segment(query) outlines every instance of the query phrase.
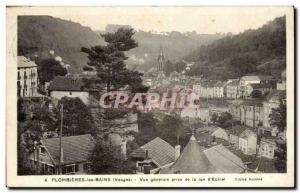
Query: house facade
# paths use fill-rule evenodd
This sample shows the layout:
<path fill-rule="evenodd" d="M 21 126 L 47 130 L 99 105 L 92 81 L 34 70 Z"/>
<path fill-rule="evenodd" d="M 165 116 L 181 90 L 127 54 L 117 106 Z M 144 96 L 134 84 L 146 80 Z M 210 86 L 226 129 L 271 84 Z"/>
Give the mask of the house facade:
<path fill-rule="evenodd" d="M 89 93 L 88 91 L 84 89 L 84 84 L 81 79 L 77 78 L 68 77 L 60 76 L 56 76 L 50 83 L 49 88 L 48 86 L 49 94 L 52 98 L 59 99 L 59 100 L 64 97 L 75 98 L 77 97 L 81 99 L 84 104 L 88 105 L 89 103 Z"/>
<path fill-rule="evenodd" d="M 266 127 L 271 127 L 270 122 L 270 114 L 272 113 L 272 109 L 275 109 L 279 107 L 281 101 L 285 99 L 286 95 L 286 92 L 281 90 L 272 90 L 267 96 L 264 102 L 263 103 L 263 112 L 264 110 L 263 117 L 263 126 Z"/>
<path fill-rule="evenodd" d="M 174 148 L 168 143 L 162 139 L 158 137 L 154 139 L 135 150 L 128 156 L 129 160 L 135 164 L 135 169 L 134 173 L 139 174 L 154 174 L 159 172 L 159 170 L 164 168 L 173 163 L 177 159 L 176 156 L 177 154 L 179 157 L 180 151 L 180 146 L 178 146 Z"/>
<path fill-rule="evenodd" d="M 42 173 L 49 174 L 66 174 L 64 175 L 73 174 L 86 174 L 90 168 L 88 158 L 93 149 L 95 144 L 93 137 L 89 134 L 86 135 L 80 135 L 76 136 L 62 137 L 61 156 L 60 153 L 59 138 L 55 138 L 43 139 L 40 144 L 36 147 L 34 152 L 30 155 L 29 160 L 30 164 L 34 167 L 38 168 Z M 59 168 L 60 160 L 61 158 L 61 171 Z"/>
<path fill-rule="evenodd" d="M 274 153 L 277 147 L 276 148 L 276 144 L 275 137 L 262 137 L 260 142 L 259 155 L 270 159 L 274 159 Z"/>
<path fill-rule="evenodd" d="M 247 90 L 247 85 L 250 84 L 259 84 L 261 81 L 259 77 L 257 76 L 245 76 L 241 77 L 241 78 L 239 82 L 239 86 L 238 90 L 239 94 L 240 97 L 245 98 L 249 96 L 249 94 Z"/>
<path fill-rule="evenodd" d="M 20 97 L 33 97 L 37 95 L 38 77 L 37 66 L 34 61 L 32 61 L 29 59 L 23 56 L 18 56 L 17 59 L 18 72 L 17 79 L 17 96 Z"/>
<path fill-rule="evenodd" d="M 242 124 L 253 128 L 257 128 L 263 124 L 263 119 L 264 113 L 263 104 L 260 102 L 250 100 L 252 101 L 244 101 L 240 106 L 240 114 L 241 118 L 240 119 Z"/>
<path fill-rule="evenodd" d="M 255 132 L 249 129 L 246 129 L 240 134 L 239 139 L 239 149 L 242 150 L 243 153 L 247 155 L 251 155 L 256 154 L 257 150 L 257 136 Z"/>
<path fill-rule="evenodd" d="M 233 80 L 229 82 L 226 86 L 226 97 L 232 99 L 240 98 L 239 97 L 238 88 L 239 82 L 238 78 L 237 80 Z"/>

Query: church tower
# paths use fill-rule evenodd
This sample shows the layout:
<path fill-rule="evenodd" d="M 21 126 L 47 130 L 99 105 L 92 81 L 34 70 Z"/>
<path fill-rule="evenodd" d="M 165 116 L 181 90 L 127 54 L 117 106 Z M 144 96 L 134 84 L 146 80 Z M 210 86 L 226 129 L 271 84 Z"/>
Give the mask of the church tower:
<path fill-rule="evenodd" d="M 159 72 L 163 72 L 164 71 L 165 59 L 163 54 L 163 50 L 161 45 L 160 45 L 158 58 L 157 61 L 158 59 L 158 64 L 157 69 Z"/>

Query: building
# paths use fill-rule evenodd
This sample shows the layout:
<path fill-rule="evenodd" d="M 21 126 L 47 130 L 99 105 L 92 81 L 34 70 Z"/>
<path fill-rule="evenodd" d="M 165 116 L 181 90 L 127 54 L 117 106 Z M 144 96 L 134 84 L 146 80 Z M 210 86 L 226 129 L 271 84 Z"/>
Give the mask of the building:
<path fill-rule="evenodd" d="M 29 59 L 23 56 L 18 56 L 17 59 L 18 59 L 17 63 L 18 69 L 17 82 L 17 96 L 20 97 L 33 97 L 37 95 L 38 77 L 37 66 L 34 61 L 32 61 Z"/>
<path fill-rule="evenodd" d="M 257 153 L 257 136 L 255 132 L 249 129 L 246 129 L 240 134 L 239 139 L 239 149 L 242 150 L 243 153 L 247 155 L 252 155 Z"/>
<path fill-rule="evenodd" d="M 261 82 L 263 83 L 255 84 L 249 84 L 245 87 L 245 91 L 244 96 L 245 98 L 250 97 L 251 97 L 252 92 L 255 91 L 260 91 L 262 95 L 263 96 L 272 90 L 273 90 L 273 85 L 271 83 L 267 83 Z"/>
<path fill-rule="evenodd" d="M 52 98 L 59 99 L 59 100 L 64 97 L 76 98 L 77 97 L 81 99 L 83 103 L 88 104 L 89 104 L 89 92 L 84 88 L 84 84 L 81 79 L 77 78 L 68 77 L 60 76 L 56 76 L 50 83 L 49 88 L 48 86 L 49 94 Z"/>
<path fill-rule="evenodd" d="M 95 143 L 93 137 L 89 134 L 85 135 L 80 135 L 76 136 L 62 137 L 61 156 L 60 155 L 60 149 L 59 144 L 60 138 L 53 138 L 45 139 L 41 140 L 40 144 L 30 156 L 30 162 L 32 166 L 37 167 L 44 173 L 51 174 L 60 174 L 59 170 L 60 158 L 61 157 L 62 170 L 61 171 L 62 174 L 86 174 L 89 169 L 89 165 L 88 158 L 90 154 L 94 147 Z"/>
<path fill-rule="evenodd" d="M 243 102 L 243 100 L 233 100 L 235 101 L 230 101 L 228 106 L 229 108 L 229 112 L 233 117 L 233 119 L 237 121 L 241 121 L 241 110 L 240 106 Z"/>
<path fill-rule="evenodd" d="M 214 84 L 213 87 L 214 92 L 213 97 L 216 98 L 223 98 L 224 96 L 224 83 L 222 82 L 218 82 Z"/>
<path fill-rule="evenodd" d="M 132 152 L 129 156 L 130 160 L 136 163 L 136 169 L 135 173 L 140 174 L 145 174 L 156 173 L 161 169 L 171 164 L 175 161 L 177 155 L 179 156 L 180 152 L 180 146 L 176 146 L 174 149 L 170 144 L 158 137 L 140 147 Z M 177 154 L 176 153 L 177 150 Z"/>
<path fill-rule="evenodd" d="M 259 84 L 261 81 L 259 77 L 257 76 L 244 76 L 240 78 L 238 90 L 239 94 L 238 95 L 243 98 L 248 97 L 249 95 L 247 91 L 246 90 L 246 86 L 249 84 Z"/>
<path fill-rule="evenodd" d="M 245 172 L 246 168 L 241 159 L 232 153 L 225 147 L 221 144 L 207 149 L 205 149 L 198 144 L 194 136 L 192 136 L 182 152 L 182 153 L 174 163 L 160 170 L 159 174 L 202 174 L 225 173 L 241 173 Z"/>
<path fill-rule="evenodd" d="M 201 146 L 205 147 L 209 147 L 212 145 L 216 144 L 217 139 L 220 139 L 228 141 L 229 139 L 227 132 L 222 128 L 216 126 L 210 125 L 211 126 L 206 126 L 199 128 L 195 130 L 195 135 L 194 135 L 197 141 Z"/>
<path fill-rule="evenodd" d="M 272 90 L 267 96 L 264 101 L 263 104 L 263 126 L 266 127 L 271 127 L 270 122 L 270 114 L 272 113 L 272 109 L 275 109 L 279 107 L 280 103 L 286 99 L 286 92 L 282 90 Z"/>
<path fill-rule="evenodd" d="M 226 86 L 226 97 L 232 99 L 234 99 L 239 98 L 238 91 L 239 80 L 237 79 L 230 81 Z"/>
<path fill-rule="evenodd" d="M 205 106 L 202 106 L 198 108 L 191 108 L 187 107 L 183 108 L 180 112 L 180 116 L 182 117 L 197 118 L 198 118 L 204 122 L 205 122 L 209 123 L 210 121 L 210 111 L 209 107 Z"/>
<path fill-rule="evenodd" d="M 241 124 L 254 128 L 258 128 L 258 127 L 263 125 L 263 121 L 264 111 L 262 102 L 261 102 L 257 100 L 244 100 L 240 105 L 240 113 L 241 117 L 240 118 Z"/>
<path fill-rule="evenodd" d="M 277 88 L 276 86 L 277 90 L 286 90 L 286 70 L 284 70 L 283 72 L 282 70 L 281 76 L 281 80 L 277 82 Z"/>
<path fill-rule="evenodd" d="M 238 125 L 236 126 L 232 126 L 234 127 L 229 130 L 227 130 L 227 132 L 229 136 L 229 143 L 235 147 L 235 148 L 239 148 L 239 137 L 241 134 L 242 133 L 246 130 L 246 127 L 242 126 L 238 126 Z"/>
<path fill-rule="evenodd" d="M 195 84 L 194 83 L 192 87 L 193 91 L 194 92 L 200 96 L 202 98 L 223 98 L 224 96 L 224 83 L 219 81 L 216 81 L 206 80 L 199 83 Z"/>
<path fill-rule="evenodd" d="M 204 150 L 204 153 L 207 157 L 210 162 L 216 167 L 217 171 L 220 171 L 220 173 L 244 173 L 247 169 L 246 165 L 243 162 L 240 158 L 231 152 L 231 151 L 221 144 L 219 144 L 208 149 Z"/>
<path fill-rule="evenodd" d="M 270 159 L 274 159 L 274 153 L 277 147 L 276 144 L 276 137 L 269 136 L 265 136 L 261 138 L 260 143 L 259 151 L 259 155 Z"/>
<path fill-rule="evenodd" d="M 204 148 L 200 147 L 194 136 L 192 136 L 182 152 L 182 153 L 176 161 L 170 166 L 161 170 L 160 173 L 163 174 L 201 174 L 218 173 L 218 171 L 208 159 L 204 152 Z"/>

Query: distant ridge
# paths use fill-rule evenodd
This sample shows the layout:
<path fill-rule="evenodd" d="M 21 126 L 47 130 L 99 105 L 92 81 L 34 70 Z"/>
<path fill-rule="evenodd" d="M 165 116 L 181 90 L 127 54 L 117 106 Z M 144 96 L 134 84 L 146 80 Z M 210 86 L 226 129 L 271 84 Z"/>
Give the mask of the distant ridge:
<path fill-rule="evenodd" d="M 18 16 L 18 55 L 29 55 L 29 56 L 37 54 L 39 57 L 44 58 L 49 57 L 49 50 L 55 50 L 55 55 L 60 56 L 63 60 L 63 62 L 71 65 L 70 72 L 77 72 L 82 70 L 82 66 L 87 62 L 87 58 L 85 54 L 80 52 L 81 46 L 88 46 L 95 45 L 103 43 L 103 40 L 93 31 L 89 27 L 85 27 L 78 23 L 48 16 Z"/>

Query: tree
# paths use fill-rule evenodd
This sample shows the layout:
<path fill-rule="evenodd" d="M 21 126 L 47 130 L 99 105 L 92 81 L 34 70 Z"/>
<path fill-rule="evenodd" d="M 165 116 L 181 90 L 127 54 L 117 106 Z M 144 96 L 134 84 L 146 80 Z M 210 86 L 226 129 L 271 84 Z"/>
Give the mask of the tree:
<path fill-rule="evenodd" d="M 25 116 L 24 120 L 18 122 L 18 134 L 19 134 L 25 149 L 29 152 L 32 152 L 34 147 L 34 142 L 39 142 L 42 137 L 43 137 L 45 132 L 50 131 L 54 131 L 56 127 L 56 121 L 54 115 L 52 115 L 47 106 L 47 105 L 42 104 L 41 102 L 35 103 L 28 101 L 24 100 L 20 100 L 18 105 L 23 106 L 23 112 L 25 115 L 27 114 L 31 116 Z"/>
<path fill-rule="evenodd" d="M 186 141 L 184 134 L 186 127 L 183 122 L 183 121 L 179 115 L 166 115 L 163 119 L 158 125 L 157 128 L 158 126 L 159 137 L 160 137 L 169 143 L 173 146 L 178 145 L 176 144 L 185 145 Z"/>
<path fill-rule="evenodd" d="M 215 123 L 218 121 L 218 115 L 215 113 L 213 113 L 211 119 L 212 122 Z"/>
<path fill-rule="evenodd" d="M 94 134 L 95 130 L 91 113 L 89 109 L 78 97 L 74 98 L 63 97 L 60 101 L 59 103 L 64 105 L 63 106 L 63 135 L 65 136 L 80 135 L 90 133 Z M 56 127 L 56 128 L 60 128 L 61 112 L 61 105 L 58 105 L 56 109 L 54 110 L 57 118 Z"/>
<path fill-rule="evenodd" d="M 175 65 L 169 60 L 167 60 L 165 64 L 164 70 L 166 75 L 167 76 L 168 76 L 173 72 L 175 71 Z"/>
<path fill-rule="evenodd" d="M 287 158 L 287 154 L 286 143 L 279 143 L 277 142 L 276 144 L 278 148 L 275 150 L 274 155 L 275 159 L 275 163 L 274 164 L 279 173 L 285 173 L 287 169 L 287 164 L 286 166 Z"/>
<path fill-rule="evenodd" d="M 128 59 L 124 53 L 138 46 L 138 44 L 132 37 L 134 33 L 133 29 L 119 28 L 116 32 L 103 34 L 101 35 L 104 39 L 107 45 L 103 46 L 100 45 L 91 47 L 91 48 L 82 47 L 81 51 L 88 54 L 89 61 L 87 64 L 90 68 L 85 67 L 85 69 L 91 70 L 91 68 L 95 69 L 97 73 L 97 78 L 90 79 L 86 80 L 87 87 L 88 86 L 93 84 L 100 85 L 104 84 L 107 92 L 111 91 L 111 89 L 117 89 L 129 86 L 132 92 L 133 91 L 135 92 L 146 89 L 142 85 L 142 81 L 141 77 L 143 74 L 137 71 L 127 69 L 124 61 Z"/>
<path fill-rule="evenodd" d="M 259 90 L 253 90 L 250 95 L 252 98 L 262 98 L 262 92 Z"/>
<path fill-rule="evenodd" d="M 286 116 L 286 103 L 282 100 L 281 100 L 278 108 L 272 109 L 272 113 L 269 116 L 270 124 L 271 126 L 275 126 L 277 127 L 279 131 L 283 132 L 286 128 L 287 123 Z"/>
<path fill-rule="evenodd" d="M 287 123 L 286 120 L 286 105 L 285 101 L 281 100 L 278 108 L 272 109 L 272 112 L 269 117 L 270 119 L 270 125 L 273 126 L 277 127 L 278 130 L 282 132 L 287 129 L 286 128 Z M 278 143 L 277 141 L 277 149 L 274 156 L 276 157 L 275 162 L 275 166 L 279 172 L 286 172 L 287 151 L 286 143 L 285 141 L 282 143 Z"/>
<path fill-rule="evenodd" d="M 143 145 L 158 136 L 158 131 L 157 124 L 158 120 L 156 119 L 155 118 L 153 113 L 151 112 L 147 113 L 140 113 L 138 119 L 138 127 L 139 131 L 135 136 L 135 141 L 139 146 Z"/>
<path fill-rule="evenodd" d="M 126 173 L 126 167 L 124 167 L 124 163 L 125 163 L 122 159 L 121 153 L 119 147 L 115 146 L 108 142 L 103 140 L 104 139 L 97 139 L 96 142 L 95 146 L 89 158 L 91 165 L 90 172 L 93 174 L 117 174 Z"/>
<path fill-rule="evenodd" d="M 50 81 L 56 76 L 65 76 L 67 73 L 67 69 L 62 66 L 59 61 L 56 61 L 56 60 L 52 58 L 47 58 L 49 59 L 44 59 L 40 61 L 37 61 L 38 67 L 38 73 L 39 81 L 43 86 L 45 82 L 49 82 Z"/>

